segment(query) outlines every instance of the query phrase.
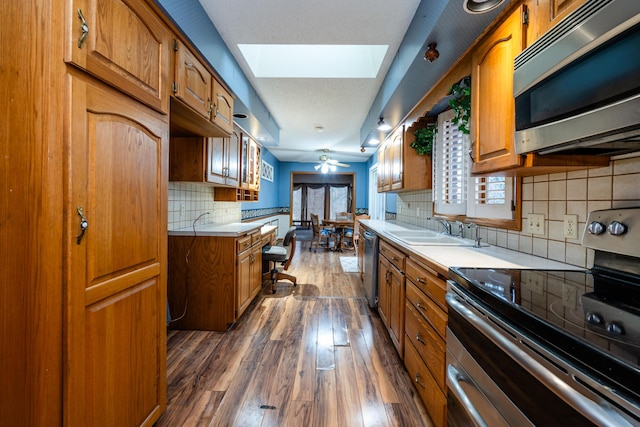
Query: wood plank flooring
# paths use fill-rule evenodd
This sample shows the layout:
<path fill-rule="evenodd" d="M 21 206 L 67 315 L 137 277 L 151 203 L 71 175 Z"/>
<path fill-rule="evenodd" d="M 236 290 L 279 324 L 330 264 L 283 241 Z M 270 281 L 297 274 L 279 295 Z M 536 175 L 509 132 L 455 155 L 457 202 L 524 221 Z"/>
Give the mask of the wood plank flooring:
<path fill-rule="evenodd" d="M 352 252 L 309 251 L 309 242 L 300 242 L 289 272 L 299 278 L 296 289 L 287 281 L 278 282 L 276 295 L 266 286 L 232 329 L 224 333 L 204 331 L 168 331 L 168 408 L 155 426 L 265 426 L 433 426 L 403 365 L 376 312 L 368 308 L 358 273 L 342 273 L 339 256 L 353 256 Z"/>

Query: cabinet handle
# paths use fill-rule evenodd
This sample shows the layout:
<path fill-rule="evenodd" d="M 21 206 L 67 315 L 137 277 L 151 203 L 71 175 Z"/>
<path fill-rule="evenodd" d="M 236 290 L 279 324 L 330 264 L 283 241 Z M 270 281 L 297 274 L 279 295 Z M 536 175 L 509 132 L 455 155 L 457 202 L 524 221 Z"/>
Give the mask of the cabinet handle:
<path fill-rule="evenodd" d="M 88 227 L 88 222 L 84 214 L 82 206 L 78 206 L 77 209 L 77 213 L 80 217 L 80 229 L 81 229 L 80 233 L 77 237 L 77 244 L 80 245 L 82 239 Z"/>
<path fill-rule="evenodd" d="M 416 303 L 416 307 L 425 311 L 427 311 L 427 307 L 421 304 L 419 299 L 418 301 L 417 299 Z"/>
<path fill-rule="evenodd" d="M 419 283 L 426 284 L 426 280 L 420 277 L 416 277 L 416 282 Z"/>
<path fill-rule="evenodd" d="M 426 343 L 419 332 L 417 332 L 416 335 L 416 340 L 421 343 L 425 345 L 426 345 Z"/>
<path fill-rule="evenodd" d="M 470 144 L 470 148 L 468 152 L 470 159 L 473 163 L 474 161 L 475 163 L 474 152 L 475 141 L 474 141 Z"/>
<path fill-rule="evenodd" d="M 208 116 L 210 117 L 213 110 L 214 105 L 213 104 L 211 100 L 211 98 L 208 98 L 209 107 L 208 112 Z"/>
<path fill-rule="evenodd" d="M 78 9 L 77 13 L 79 18 L 81 22 L 81 28 L 82 34 L 79 39 L 78 42 L 78 48 L 82 48 L 82 47 L 89 32 L 89 27 L 85 19 L 81 10 L 82 9 Z"/>
<path fill-rule="evenodd" d="M 217 107 L 217 103 L 214 103 L 213 106 L 213 112 L 214 112 L 213 116 L 214 120 L 218 115 L 218 111 L 219 112 Z M 210 112 L 211 114 L 211 111 Z"/>
<path fill-rule="evenodd" d="M 419 373 L 416 373 L 415 376 L 414 380 L 416 384 L 420 385 L 423 389 L 426 389 L 426 387 L 424 383 L 420 382 L 420 380 Z"/>

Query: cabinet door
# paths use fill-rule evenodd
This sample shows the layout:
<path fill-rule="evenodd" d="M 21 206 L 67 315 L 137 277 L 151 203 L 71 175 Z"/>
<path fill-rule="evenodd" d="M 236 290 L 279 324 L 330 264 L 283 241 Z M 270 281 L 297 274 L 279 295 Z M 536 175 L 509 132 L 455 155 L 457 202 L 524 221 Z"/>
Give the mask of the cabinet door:
<path fill-rule="evenodd" d="M 210 183 L 219 184 L 225 184 L 226 178 L 226 153 L 225 146 L 227 145 L 226 138 L 217 137 L 213 138 L 207 138 L 207 158 L 206 181 Z"/>
<path fill-rule="evenodd" d="M 155 14 L 142 0 L 68 0 L 70 4 L 67 9 L 72 16 L 66 17 L 67 27 L 65 53 L 65 60 L 78 66 L 154 108 L 164 112 L 169 112 L 169 80 L 170 48 L 171 40 L 169 31 Z"/>
<path fill-rule="evenodd" d="M 396 190 L 404 188 L 403 187 L 403 126 L 400 126 L 392 136 L 390 146 L 390 159 L 386 160 L 390 162 L 390 168 L 391 172 L 390 185 L 391 190 Z"/>
<path fill-rule="evenodd" d="M 513 60 L 522 49 L 522 33 L 521 14 L 519 9 L 510 16 L 476 48 L 473 55 L 472 86 L 472 124 L 473 158 L 472 173 L 488 173 L 506 169 L 520 165 L 521 161 L 514 148 L 515 117 L 513 91 Z"/>
<path fill-rule="evenodd" d="M 380 148 L 378 152 L 378 192 L 385 192 L 391 190 L 391 145 L 389 141 L 386 141 Z"/>
<path fill-rule="evenodd" d="M 389 326 L 389 318 L 390 314 L 389 310 L 390 292 L 390 281 L 391 267 L 389 261 L 384 256 L 380 255 L 378 263 L 378 312 L 384 325 L 388 328 Z"/>
<path fill-rule="evenodd" d="M 259 293 L 262 287 L 262 246 L 258 244 L 252 250 L 251 273 L 251 277 L 250 281 L 251 285 L 251 291 L 250 296 L 251 300 Z"/>
<path fill-rule="evenodd" d="M 106 86 L 69 76 L 71 91 L 68 112 L 71 128 L 66 142 L 69 152 L 65 202 L 65 298 L 64 425 L 150 425 L 154 424 L 166 405 L 166 335 L 167 183 L 169 127 L 167 117 Z M 87 222 L 86 231 L 81 231 L 83 216 Z"/>
<path fill-rule="evenodd" d="M 212 122 L 219 126 L 224 132 L 231 133 L 233 129 L 233 99 L 229 93 L 217 80 L 213 79 L 212 90 L 213 109 L 211 118 Z"/>
<path fill-rule="evenodd" d="M 251 301 L 251 280 L 252 254 L 251 250 L 247 250 L 238 255 L 237 262 L 237 283 L 236 290 L 237 288 L 236 318 L 238 318 L 244 311 Z"/>
<path fill-rule="evenodd" d="M 400 356 L 403 357 L 404 341 L 404 323 L 405 301 L 405 279 L 403 274 L 394 267 L 390 266 L 389 285 L 390 294 L 388 295 L 389 301 L 389 314 L 388 318 L 389 322 L 388 328 L 393 342 Z"/>
<path fill-rule="evenodd" d="M 210 118 L 213 108 L 213 102 L 211 98 L 212 90 L 212 77 L 207 69 L 184 44 L 176 39 L 175 44 L 174 83 L 174 95 L 185 103 L 203 117 Z"/>
<path fill-rule="evenodd" d="M 240 187 L 240 169 L 239 165 L 240 161 L 240 155 L 239 136 L 238 132 L 233 131 L 230 138 L 226 138 L 227 147 L 225 147 L 226 155 L 225 154 L 226 162 L 226 185 L 234 187 Z"/>

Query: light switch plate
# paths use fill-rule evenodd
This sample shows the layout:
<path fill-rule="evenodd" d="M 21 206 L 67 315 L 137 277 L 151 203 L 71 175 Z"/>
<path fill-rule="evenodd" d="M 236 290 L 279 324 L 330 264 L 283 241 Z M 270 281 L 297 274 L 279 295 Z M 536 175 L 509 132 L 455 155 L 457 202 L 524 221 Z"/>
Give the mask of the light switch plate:
<path fill-rule="evenodd" d="M 541 236 L 545 235 L 545 214 L 534 214 L 532 213 L 528 215 L 527 220 L 528 229 L 531 234 L 537 235 L 541 235 Z"/>

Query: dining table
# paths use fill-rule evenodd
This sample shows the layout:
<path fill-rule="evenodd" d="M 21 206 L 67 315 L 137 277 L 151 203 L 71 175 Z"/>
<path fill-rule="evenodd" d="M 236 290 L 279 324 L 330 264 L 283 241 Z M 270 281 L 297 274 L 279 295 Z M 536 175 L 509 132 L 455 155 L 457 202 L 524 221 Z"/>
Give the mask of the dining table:
<path fill-rule="evenodd" d="M 342 252 L 344 248 L 344 230 L 349 228 L 355 231 L 355 223 L 354 219 L 335 218 L 337 219 L 323 219 L 321 224 L 331 226 L 335 229 L 336 243 L 334 251 L 338 251 Z"/>

